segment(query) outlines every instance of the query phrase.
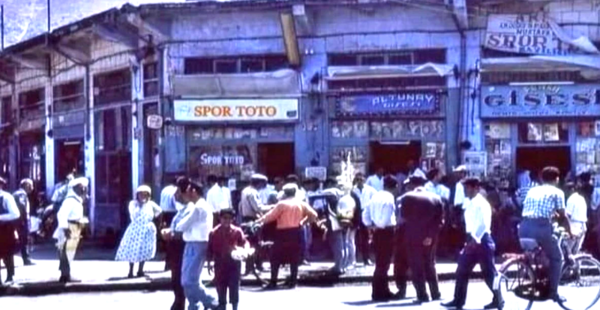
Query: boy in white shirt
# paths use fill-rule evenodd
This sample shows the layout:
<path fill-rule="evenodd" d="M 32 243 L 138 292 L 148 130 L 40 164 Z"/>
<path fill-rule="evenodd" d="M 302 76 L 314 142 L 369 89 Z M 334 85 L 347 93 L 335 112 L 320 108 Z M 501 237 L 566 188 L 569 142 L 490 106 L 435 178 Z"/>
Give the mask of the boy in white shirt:
<path fill-rule="evenodd" d="M 568 240 L 568 249 L 571 255 L 577 254 L 580 250 L 584 240 L 587 230 L 587 204 L 584 197 L 579 193 L 583 185 L 579 177 L 576 184 L 567 184 L 567 187 L 572 187 L 574 190 L 567 200 L 566 207 L 566 213 L 569 219 L 571 230 L 573 237 Z"/>

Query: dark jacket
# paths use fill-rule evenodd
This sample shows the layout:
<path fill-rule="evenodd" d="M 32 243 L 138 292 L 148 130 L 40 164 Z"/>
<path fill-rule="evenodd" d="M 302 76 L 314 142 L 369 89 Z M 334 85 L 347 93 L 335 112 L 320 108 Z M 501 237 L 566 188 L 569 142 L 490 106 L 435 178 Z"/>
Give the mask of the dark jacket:
<path fill-rule="evenodd" d="M 406 230 L 407 242 L 410 244 L 420 245 L 427 238 L 436 238 L 440 230 L 443 223 L 443 203 L 438 195 L 422 190 L 408 192 L 399 199 L 400 206 L 400 215 L 405 221 L 404 226 Z"/>

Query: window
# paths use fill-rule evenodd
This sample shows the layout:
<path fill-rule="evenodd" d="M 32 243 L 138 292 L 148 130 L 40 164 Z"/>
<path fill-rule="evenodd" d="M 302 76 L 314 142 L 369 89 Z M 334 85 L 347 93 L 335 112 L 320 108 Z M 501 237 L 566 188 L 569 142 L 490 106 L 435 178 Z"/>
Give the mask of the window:
<path fill-rule="evenodd" d="M 19 98 L 18 102 L 20 115 L 21 119 L 28 120 L 43 118 L 45 117 L 44 105 L 45 99 L 45 91 L 43 87 L 38 89 L 22 93 L 19 94 Z"/>
<path fill-rule="evenodd" d="M 6 96 L 8 97 L 4 97 L 1 99 L 0 108 L 1 115 L 0 116 L 0 124 L 6 124 L 11 122 L 12 114 L 12 97 L 10 96 Z"/>
<path fill-rule="evenodd" d="M 423 49 L 421 50 L 394 52 L 380 53 L 348 53 L 330 54 L 328 57 L 328 66 L 367 66 L 390 65 L 416 65 L 428 63 L 446 63 L 446 49 Z"/>
<path fill-rule="evenodd" d="M 523 143 L 563 143 L 568 142 L 568 123 L 520 123 L 518 126 L 519 141 Z"/>
<path fill-rule="evenodd" d="M 145 64 L 143 68 L 144 92 L 144 97 L 158 96 L 159 90 L 158 67 L 158 63 L 154 62 L 154 63 Z"/>
<path fill-rule="evenodd" d="M 188 75 L 195 74 L 208 74 L 225 73 L 223 74 L 239 73 L 270 72 L 290 67 L 289 66 L 286 56 L 282 55 L 269 55 L 265 56 L 247 56 L 233 57 L 211 58 L 186 58 L 184 62 L 184 74 Z"/>
<path fill-rule="evenodd" d="M 119 108 L 111 109 L 96 112 L 94 118 L 95 122 L 95 135 L 96 151 L 110 151 L 129 150 L 130 148 L 132 136 L 131 129 L 131 120 L 132 116 L 130 107 L 123 107 Z"/>
<path fill-rule="evenodd" d="M 328 86 L 330 90 L 344 90 L 361 89 L 380 90 L 412 87 L 425 86 L 442 86 L 446 85 L 446 81 L 444 77 L 434 76 L 429 77 L 412 77 L 390 78 L 370 79 L 335 81 L 328 82 Z"/>
<path fill-rule="evenodd" d="M 53 104 L 54 112 L 58 113 L 70 111 L 78 109 L 84 109 L 85 107 L 84 80 L 80 80 L 73 82 L 53 87 Z"/>
<path fill-rule="evenodd" d="M 131 101 L 132 96 L 131 83 L 131 73 L 129 69 L 126 69 L 97 75 L 94 78 L 94 105 L 99 106 L 111 103 L 127 102 Z"/>
<path fill-rule="evenodd" d="M 510 83 L 519 82 L 551 82 L 562 81 L 587 82 L 580 74 L 579 72 L 567 71 L 554 71 L 550 72 L 497 72 L 483 73 L 481 80 L 482 84 L 502 85 L 502 84 L 506 85 Z M 591 80 L 587 80 L 588 83 Z"/>

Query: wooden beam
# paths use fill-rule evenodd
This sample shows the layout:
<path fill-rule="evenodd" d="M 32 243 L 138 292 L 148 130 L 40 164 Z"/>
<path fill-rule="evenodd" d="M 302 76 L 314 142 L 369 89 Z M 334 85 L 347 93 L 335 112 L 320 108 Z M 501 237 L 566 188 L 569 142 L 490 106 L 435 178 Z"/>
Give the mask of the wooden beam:
<path fill-rule="evenodd" d="M 58 53 L 77 64 L 83 65 L 91 62 L 92 58 L 89 49 L 79 47 L 62 43 L 58 43 L 53 45 L 53 49 Z"/>
<path fill-rule="evenodd" d="M 137 14 L 132 13 L 127 15 L 127 22 L 135 27 L 145 34 L 149 34 L 153 36 L 155 42 L 162 42 L 167 41 L 171 38 L 169 35 L 164 33 L 165 32 L 159 29 L 159 28 L 144 20 Z"/>
<path fill-rule="evenodd" d="M 280 21 L 282 29 L 284 43 L 285 49 L 289 64 L 295 67 L 300 66 L 301 62 L 301 56 L 299 50 L 298 40 L 295 27 L 294 18 L 292 14 L 286 13 L 280 13 Z"/>
<path fill-rule="evenodd" d="M 47 69 L 49 65 L 46 61 L 37 59 L 27 58 L 15 55 L 9 55 L 8 58 L 14 62 L 15 62 L 24 67 L 31 69 L 41 70 L 45 70 Z"/>
<path fill-rule="evenodd" d="M 4 61 L 0 61 L 0 80 L 11 84 L 14 84 L 16 80 L 16 70 L 14 66 L 17 64 L 10 64 Z"/>
<path fill-rule="evenodd" d="M 130 33 L 127 31 L 117 28 L 116 26 L 103 24 L 103 25 L 97 24 L 93 26 L 93 31 L 95 34 L 108 41 L 119 43 L 123 44 L 131 48 L 139 48 L 139 37 L 135 34 Z"/>

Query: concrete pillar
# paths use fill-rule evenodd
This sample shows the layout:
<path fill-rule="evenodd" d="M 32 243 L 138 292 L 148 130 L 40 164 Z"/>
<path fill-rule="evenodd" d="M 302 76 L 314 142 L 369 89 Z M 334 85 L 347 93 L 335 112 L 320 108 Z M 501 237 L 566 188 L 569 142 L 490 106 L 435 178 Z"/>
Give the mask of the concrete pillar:
<path fill-rule="evenodd" d="M 96 205 L 95 203 L 96 199 L 95 194 L 95 150 L 94 127 L 94 112 L 93 114 L 94 101 L 93 78 L 90 71 L 90 67 L 86 65 L 84 80 L 84 92 L 86 96 L 88 119 L 86 126 L 86 131 L 84 139 L 84 157 L 85 175 L 90 182 L 89 191 L 89 208 L 90 228 L 93 237 L 96 233 L 95 209 Z"/>
<path fill-rule="evenodd" d="M 143 66 L 141 64 L 132 66 L 132 72 L 131 76 L 132 80 L 132 129 L 131 162 L 132 190 L 135 191 L 139 185 L 142 175 L 140 171 L 143 164 L 143 162 L 140 158 L 140 152 L 142 128 L 139 124 L 142 116 L 141 102 L 143 98 Z"/>
<path fill-rule="evenodd" d="M 45 139 L 45 168 L 46 194 L 47 198 L 51 198 L 52 192 L 55 182 L 55 150 L 54 137 L 49 136 L 48 132 L 53 129 L 53 92 L 52 79 L 49 77 L 45 87 L 45 108 L 46 122 L 44 135 Z"/>

